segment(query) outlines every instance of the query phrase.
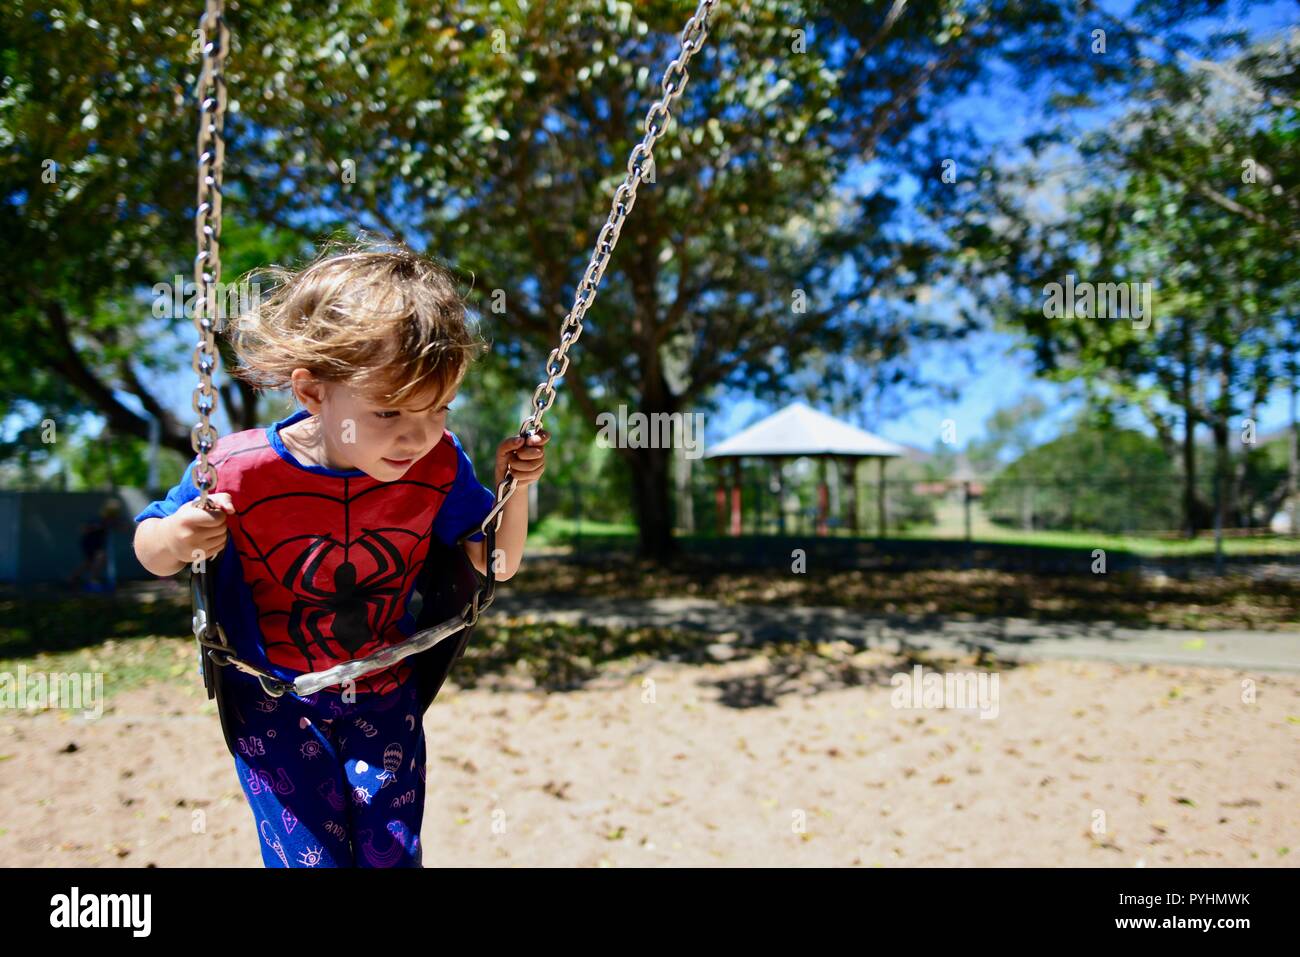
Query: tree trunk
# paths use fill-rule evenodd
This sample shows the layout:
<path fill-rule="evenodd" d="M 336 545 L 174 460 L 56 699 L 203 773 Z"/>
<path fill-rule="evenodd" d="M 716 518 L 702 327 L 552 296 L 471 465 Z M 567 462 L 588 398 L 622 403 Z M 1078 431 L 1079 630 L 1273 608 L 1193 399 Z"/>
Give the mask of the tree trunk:
<path fill-rule="evenodd" d="M 1294 538 L 1297 534 L 1297 486 L 1298 464 L 1297 433 L 1297 381 L 1293 374 L 1289 388 L 1290 410 L 1288 436 L 1288 463 L 1287 486 L 1288 532 Z"/>
<path fill-rule="evenodd" d="M 1237 515 L 1236 464 L 1233 459 L 1230 444 L 1234 427 L 1232 420 L 1233 409 L 1231 391 L 1233 380 L 1233 368 L 1231 347 L 1225 345 L 1221 350 L 1221 368 L 1219 380 L 1221 410 L 1220 415 L 1223 429 L 1221 455 L 1223 485 L 1221 497 L 1221 513 L 1225 528 L 1239 527 L 1240 523 Z M 1237 433 L 1239 442 L 1241 433 Z"/>
<path fill-rule="evenodd" d="M 1184 419 L 1184 431 L 1182 452 L 1184 481 L 1183 498 L 1185 535 L 1189 539 L 1194 539 L 1199 529 L 1196 486 L 1196 457 L 1195 438 L 1196 416 L 1192 384 L 1193 361 L 1190 340 L 1190 319 L 1185 319 L 1183 323 L 1183 353 L 1182 392 Z"/>
<path fill-rule="evenodd" d="M 640 555 L 658 562 L 665 562 L 677 553 L 677 544 L 672 534 L 672 517 L 669 490 L 672 449 L 656 448 L 638 448 L 625 450 L 631 454 L 634 500 L 639 531 Z"/>
<path fill-rule="evenodd" d="M 1223 533 L 1225 525 L 1226 497 L 1225 479 L 1228 466 L 1228 423 L 1221 419 L 1215 422 L 1213 428 L 1215 447 L 1215 505 L 1214 509 L 1215 559 L 1216 574 L 1223 574 Z"/>
<path fill-rule="evenodd" d="M 1241 432 L 1236 433 L 1242 448 L 1231 470 L 1230 499 L 1234 527 L 1253 528 L 1252 502 L 1245 500 L 1244 492 L 1250 465 L 1253 459 L 1258 436 L 1258 404 L 1252 403 L 1249 414 L 1254 431 L 1250 443 L 1245 442 Z"/>
<path fill-rule="evenodd" d="M 1215 573 L 1222 576 L 1224 568 L 1223 534 L 1227 519 L 1228 494 L 1227 481 L 1230 467 L 1229 454 L 1229 417 L 1231 398 L 1229 394 L 1230 378 L 1227 348 L 1222 351 L 1219 379 L 1220 391 L 1213 428 L 1215 447 Z"/>
<path fill-rule="evenodd" d="M 676 459 L 677 524 L 686 534 L 693 534 L 695 530 L 695 525 L 692 492 L 693 488 L 692 475 L 693 471 L 691 458 L 687 456 L 683 450 L 677 450 Z"/>
<path fill-rule="evenodd" d="M 1199 529 L 1196 485 L 1195 417 L 1189 402 L 1185 410 L 1185 420 L 1183 450 L 1184 493 L 1183 497 L 1185 534 L 1188 539 L 1195 538 Z"/>

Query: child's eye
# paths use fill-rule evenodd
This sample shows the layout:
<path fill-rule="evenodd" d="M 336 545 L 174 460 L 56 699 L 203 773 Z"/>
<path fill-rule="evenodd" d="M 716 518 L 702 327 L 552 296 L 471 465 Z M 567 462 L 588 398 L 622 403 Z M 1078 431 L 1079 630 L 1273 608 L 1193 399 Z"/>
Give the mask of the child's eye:
<path fill-rule="evenodd" d="M 386 411 L 376 411 L 372 414 L 382 419 L 388 419 L 401 414 L 399 410 L 388 410 Z M 450 411 L 451 406 L 447 405 L 435 411 L 435 415 L 444 415 Z"/>

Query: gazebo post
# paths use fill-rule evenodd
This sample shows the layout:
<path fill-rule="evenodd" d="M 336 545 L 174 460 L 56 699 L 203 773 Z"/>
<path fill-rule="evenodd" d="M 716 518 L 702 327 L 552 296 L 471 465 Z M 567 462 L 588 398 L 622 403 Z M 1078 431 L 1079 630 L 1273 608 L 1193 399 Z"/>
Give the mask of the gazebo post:
<path fill-rule="evenodd" d="M 886 496 L 885 470 L 887 460 L 883 457 L 878 458 L 879 466 L 878 489 L 878 521 L 879 537 L 883 539 L 886 533 Z"/>
<path fill-rule="evenodd" d="M 736 457 L 732 461 L 731 515 L 730 532 L 733 537 L 741 535 L 742 506 L 740 458 Z"/>
<path fill-rule="evenodd" d="M 783 460 L 779 457 L 774 457 L 772 461 L 776 485 L 777 509 L 778 533 L 783 537 L 786 533 L 786 525 L 784 505 L 784 490 L 782 464 Z"/>
<path fill-rule="evenodd" d="M 819 472 L 818 493 L 817 520 L 816 533 L 820 536 L 825 536 L 827 532 L 827 519 L 829 503 L 829 495 L 826 472 L 826 456 L 818 456 L 818 463 Z"/>
<path fill-rule="evenodd" d="M 845 491 L 841 493 L 845 496 L 848 524 L 851 533 L 856 537 L 858 532 L 857 487 L 856 480 L 858 459 L 851 457 L 840 460 L 842 481 Z"/>
<path fill-rule="evenodd" d="M 716 523 L 717 532 L 720 537 L 726 531 L 725 513 L 727 501 L 724 483 L 725 479 L 723 462 L 719 464 L 716 474 L 715 503 Z"/>

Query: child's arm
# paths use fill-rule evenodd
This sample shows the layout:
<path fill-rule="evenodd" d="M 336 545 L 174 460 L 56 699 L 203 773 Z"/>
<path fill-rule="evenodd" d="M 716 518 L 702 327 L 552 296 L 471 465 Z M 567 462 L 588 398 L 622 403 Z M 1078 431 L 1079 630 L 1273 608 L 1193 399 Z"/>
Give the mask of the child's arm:
<path fill-rule="evenodd" d="M 142 566 L 153 575 L 161 577 L 170 577 L 179 572 L 187 563 L 175 558 L 176 552 L 174 545 L 175 537 L 170 518 L 149 518 L 138 524 L 133 543 L 136 556 Z"/>
<path fill-rule="evenodd" d="M 210 512 L 199 507 L 196 499 L 189 500 L 174 513 L 166 517 L 144 519 L 139 523 L 133 542 L 135 553 L 142 566 L 156 576 L 167 577 L 174 575 L 191 563 L 197 553 L 205 558 L 215 556 L 226 545 L 227 529 L 227 514 L 235 511 L 229 493 L 222 492 L 209 494 L 209 500 L 219 505 L 222 511 Z"/>
<path fill-rule="evenodd" d="M 497 567 L 496 580 L 508 580 L 515 574 L 521 562 L 528 532 L 528 508 L 526 487 L 538 481 L 544 469 L 544 446 L 549 439 L 549 433 L 544 430 L 538 434 L 530 437 L 526 449 L 522 437 L 516 435 L 502 442 L 498 448 L 496 462 L 496 486 L 504 479 L 507 467 L 516 477 L 516 490 L 502 510 L 502 521 L 496 536 L 496 547 L 503 555 Z M 486 541 L 465 541 L 464 546 L 472 564 L 482 575 L 487 572 Z"/>

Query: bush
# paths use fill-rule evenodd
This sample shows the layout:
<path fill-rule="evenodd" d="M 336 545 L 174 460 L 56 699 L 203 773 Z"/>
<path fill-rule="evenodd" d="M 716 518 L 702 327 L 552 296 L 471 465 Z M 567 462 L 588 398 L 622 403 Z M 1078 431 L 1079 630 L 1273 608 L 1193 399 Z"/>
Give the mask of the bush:
<path fill-rule="evenodd" d="M 1114 533 L 1171 529 L 1179 526 L 1181 485 L 1179 474 L 1156 440 L 1134 430 L 1101 430 L 1085 426 L 1028 452 L 1003 470 L 987 487 L 983 505 L 991 520 L 999 524 L 1057 530 L 1093 530 Z"/>

